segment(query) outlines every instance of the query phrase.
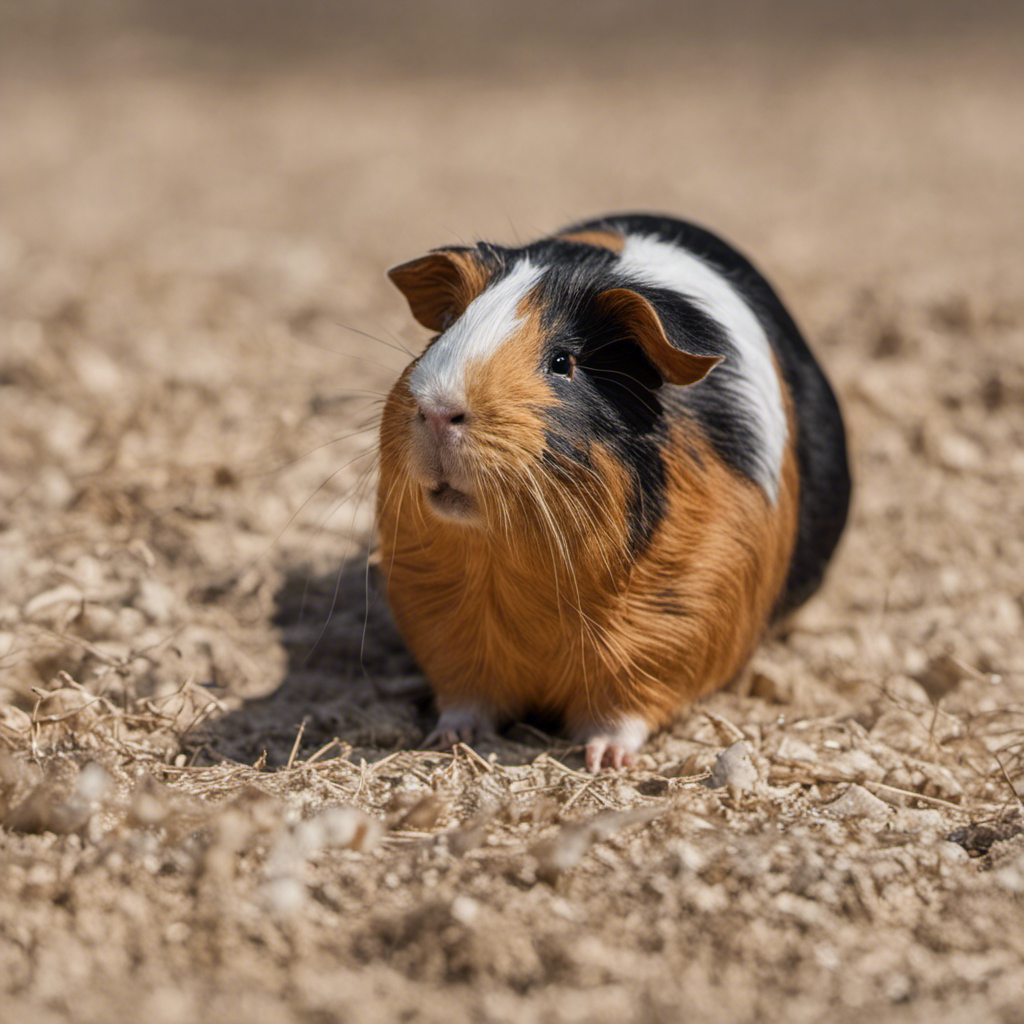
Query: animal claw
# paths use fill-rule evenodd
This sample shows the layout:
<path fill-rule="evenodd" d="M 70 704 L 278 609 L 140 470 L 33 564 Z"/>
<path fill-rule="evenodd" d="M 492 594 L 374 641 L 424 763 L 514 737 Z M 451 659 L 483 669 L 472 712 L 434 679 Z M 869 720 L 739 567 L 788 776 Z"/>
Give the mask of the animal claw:
<path fill-rule="evenodd" d="M 634 756 L 648 736 L 648 727 L 639 717 L 630 716 L 625 718 L 614 727 L 601 732 L 584 732 L 586 766 L 589 771 L 596 772 L 604 768 L 620 769 L 632 765 L 635 760 Z"/>
<path fill-rule="evenodd" d="M 634 753 L 622 745 L 608 742 L 606 737 L 599 737 L 588 742 L 586 746 L 586 765 L 589 771 L 596 772 L 603 768 L 619 769 L 631 766 L 635 760 Z"/>

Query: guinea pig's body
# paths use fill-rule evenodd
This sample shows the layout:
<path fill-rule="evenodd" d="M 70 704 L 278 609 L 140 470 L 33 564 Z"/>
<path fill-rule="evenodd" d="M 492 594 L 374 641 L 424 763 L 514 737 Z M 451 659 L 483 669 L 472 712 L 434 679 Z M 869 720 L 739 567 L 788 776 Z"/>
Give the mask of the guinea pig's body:
<path fill-rule="evenodd" d="M 439 334 L 390 391 L 382 419 L 378 514 L 382 570 L 398 626 L 434 689 L 441 717 L 432 739 L 442 745 L 473 737 L 531 709 L 556 714 L 587 748 L 587 766 L 621 765 L 683 705 L 724 685 L 741 670 L 773 618 L 798 606 L 817 589 L 846 519 L 850 489 L 843 424 L 832 391 L 783 305 L 750 263 L 709 232 L 674 219 L 626 214 L 580 225 L 516 250 L 483 244 L 436 251 L 390 272 L 418 320 Z"/>

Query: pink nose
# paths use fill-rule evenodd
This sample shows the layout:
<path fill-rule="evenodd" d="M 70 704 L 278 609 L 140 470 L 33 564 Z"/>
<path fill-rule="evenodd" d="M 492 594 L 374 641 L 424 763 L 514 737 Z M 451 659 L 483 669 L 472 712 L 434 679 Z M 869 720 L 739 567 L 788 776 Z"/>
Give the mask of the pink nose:
<path fill-rule="evenodd" d="M 446 440 L 453 433 L 458 432 L 453 428 L 457 428 L 467 420 L 467 414 L 463 408 L 449 406 L 420 406 L 420 417 L 430 425 L 439 442 Z"/>

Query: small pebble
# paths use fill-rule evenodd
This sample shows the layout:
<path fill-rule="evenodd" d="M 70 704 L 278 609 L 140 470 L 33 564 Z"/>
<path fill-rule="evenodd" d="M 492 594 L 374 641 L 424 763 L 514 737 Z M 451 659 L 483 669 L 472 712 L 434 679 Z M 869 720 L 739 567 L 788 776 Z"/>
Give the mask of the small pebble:
<path fill-rule="evenodd" d="M 827 805 L 824 810 L 834 816 L 848 818 L 860 817 L 877 819 L 889 817 L 892 812 L 889 806 L 860 785 L 851 784 L 838 799 Z"/>
<path fill-rule="evenodd" d="M 735 792 L 743 792 L 752 788 L 758 781 L 758 774 L 751 758 L 747 744 L 742 740 L 734 743 L 719 755 L 705 784 L 710 788 L 728 787 Z"/>

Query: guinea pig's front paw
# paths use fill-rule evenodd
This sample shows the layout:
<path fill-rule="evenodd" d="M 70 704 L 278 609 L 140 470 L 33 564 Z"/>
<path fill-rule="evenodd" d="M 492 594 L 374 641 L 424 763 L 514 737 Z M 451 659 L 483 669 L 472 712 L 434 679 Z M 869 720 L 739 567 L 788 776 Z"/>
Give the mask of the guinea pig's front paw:
<path fill-rule="evenodd" d="M 491 715 L 479 708 L 470 706 L 450 708 L 442 711 L 437 724 L 423 742 L 422 748 L 440 750 L 448 749 L 460 742 L 471 744 L 480 738 L 495 735 L 495 721 Z"/>
<path fill-rule="evenodd" d="M 604 767 L 618 769 L 631 765 L 634 760 L 634 755 L 648 738 L 649 729 L 646 723 L 637 716 L 625 716 L 610 726 L 594 726 L 577 730 L 577 734 L 585 744 L 585 756 L 587 769 L 595 773 Z"/>

